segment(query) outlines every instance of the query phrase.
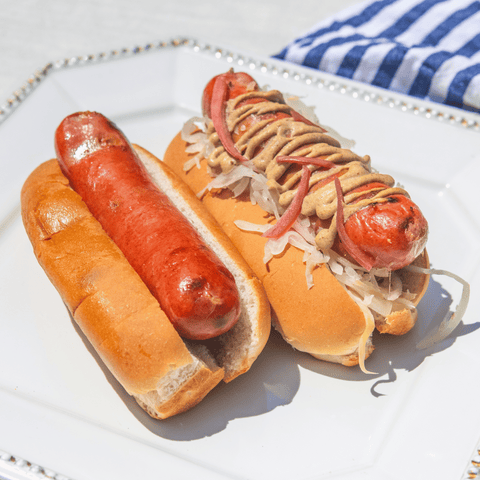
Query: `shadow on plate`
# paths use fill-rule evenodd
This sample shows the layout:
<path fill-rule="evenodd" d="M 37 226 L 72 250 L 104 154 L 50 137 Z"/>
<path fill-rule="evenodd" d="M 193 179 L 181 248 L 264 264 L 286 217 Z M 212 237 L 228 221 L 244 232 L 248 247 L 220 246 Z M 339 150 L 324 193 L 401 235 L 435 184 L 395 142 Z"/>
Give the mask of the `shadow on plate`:
<path fill-rule="evenodd" d="M 448 312 L 452 313 L 454 304 L 451 294 L 438 282 L 431 278 L 428 289 L 418 307 L 418 320 L 415 328 L 405 335 L 401 336 L 394 336 L 375 332 L 372 337 L 375 350 L 366 362 L 366 368 L 374 374 L 364 374 L 358 367 L 348 368 L 338 365 L 333 365 L 323 362 L 319 362 L 307 355 L 297 352 L 297 364 L 302 367 L 326 376 L 351 381 L 370 381 L 375 378 L 379 379 L 372 385 L 371 392 L 373 396 L 378 397 L 384 395 L 378 391 L 378 387 L 382 384 L 394 382 L 397 378 L 396 370 L 414 371 L 427 357 L 440 352 L 452 346 L 458 337 L 469 334 L 480 328 L 480 321 L 466 326 L 462 321 L 447 338 L 435 345 L 427 349 L 418 349 L 416 345 L 430 333 L 435 330 Z"/>
<path fill-rule="evenodd" d="M 88 349 L 103 371 L 107 379 L 131 412 L 146 428 L 156 435 L 172 440 L 185 441 L 202 438 L 213 435 L 225 429 L 230 421 L 239 418 L 261 415 L 292 402 L 300 386 L 300 367 L 317 373 L 321 375 L 345 381 L 375 381 L 370 389 L 372 397 L 380 397 L 382 384 L 394 382 L 397 378 L 396 371 L 401 369 L 411 371 L 418 367 L 427 357 L 450 347 L 455 341 L 457 337 L 471 333 L 480 328 L 480 322 L 470 325 L 460 324 L 450 336 L 438 344 L 426 350 L 420 350 L 415 347 L 428 333 L 438 325 L 452 306 L 453 302 L 451 295 L 437 282 L 432 279 L 427 292 L 419 306 L 419 320 L 415 328 L 407 334 L 400 337 L 375 333 L 373 340 L 376 349 L 367 361 L 367 369 L 376 373 L 372 375 L 363 373 L 358 367 L 350 367 L 319 361 L 307 354 L 295 350 L 282 339 L 278 332 L 273 330 L 265 349 L 248 372 L 228 384 L 221 383 L 198 405 L 190 411 L 162 421 L 154 420 L 139 407 L 133 397 L 129 396 L 109 371 L 72 318 L 72 323 Z"/>
<path fill-rule="evenodd" d="M 197 439 L 213 435 L 225 429 L 229 422 L 237 418 L 257 416 L 269 412 L 276 408 L 290 403 L 298 390 L 300 383 L 300 374 L 298 366 L 292 359 L 292 348 L 286 344 L 277 332 L 273 331 L 264 350 L 249 371 L 227 384 L 221 383 L 210 392 L 200 404 L 186 412 L 165 420 L 156 420 L 150 417 L 124 389 L 107 368 L 83 333 L 71 317 L 72 324 L 111 385 L 133 415 L 149 430 L 156 435 L 172 440 L 185 441 Z"/>

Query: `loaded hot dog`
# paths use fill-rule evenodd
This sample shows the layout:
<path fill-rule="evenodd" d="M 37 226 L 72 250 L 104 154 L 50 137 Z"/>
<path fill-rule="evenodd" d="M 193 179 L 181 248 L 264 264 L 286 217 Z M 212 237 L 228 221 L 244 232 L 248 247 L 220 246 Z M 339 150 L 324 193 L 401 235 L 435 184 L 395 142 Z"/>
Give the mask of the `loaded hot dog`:
<path fill-rule="evenodd" d="M 270 309 L 262 286 L 232 244 L 195 196 L 168 168 L 146 151 L 137 146 L 132 147 L 124 136 L 113 124 L 100 114 L 85 112 L 67 117 L 57 129 L 55 140 L 58 159 L 47 162 L 36 169 L 27 180 L 22 190 L 22 218 L 39 262 L 63 298 L 73 317 L 105 363 L 123 386 L 149 414 L 156 418 L 166 418 L 191 408 L 222 380 L 229 381 L 248 370 L 266 343 L 270 324 Z M 209 343 L 198 341 L 214 337 Z"/>
<path fill-rule="evenodd" d="M 373 349 L 370 337 L 375 325 L 380 332 L 404 334 L 415 325 L 417 305 L 428 285 L 428 274 L 412 274 L 406 267 L 413 263 L 426 268 L 428 260 L 425 250 L 428 228 L 425 218 L 404 189 L 397 187 L 392 177 L 371 171 L 369 157 L 361 157 L 346 149 L 323 129 L 290 107 L 278 91 L 261 91 L 253 78 L 244 73 L 228 72 L 212 79 L 204 90 L 202 105 L 206 119 L 205 135 L 200 132 L 184 136 L 193 146 L 178 137 L 172 143 L 164 159 L 198 194 L 263 282 L 275 314 L 275 325 L 290 344 L 319 358 L 350 365 L 362 363 Z M 192 158 L 187 151 L 201 151 Z M 207 160 L 192 168 L 204 156 Z"/>

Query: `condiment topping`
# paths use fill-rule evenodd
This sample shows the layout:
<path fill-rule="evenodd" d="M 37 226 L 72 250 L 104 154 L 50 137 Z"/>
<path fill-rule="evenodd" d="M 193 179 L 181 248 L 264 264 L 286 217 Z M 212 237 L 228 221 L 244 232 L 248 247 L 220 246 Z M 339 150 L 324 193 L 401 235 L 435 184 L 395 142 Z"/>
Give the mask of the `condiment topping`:
<path fill-rule="evenodd" d="M 398 197 L 409 199 L 408 193 L 395 185 L 393 177 L 372 171 L 369 156 L 360 157 L 344 147 L 323 128 L 292 108 L 278 91 L 259 91 L 255 82 L 246 88 L 243 79 L 239 86 L 248 93 L 237 95 L 222 103 L 220 132 L 225 148 L 214 125 L 220 121 L 211 122 L 207 117 L 191 119 L 184 127 L 181 137 L 189 143 L 189 152 L 198 153 L 183 166 L 185 170 L 198 166 L 201 159 L 207 158 L 210 171 L 214 179 L 197 195 L 202 196 L 206 190 L 229 188 L 235 197 L 249 190 L 251 202 L 277 218 L 274 228 L 270 224 L 258 225 L 239 219 L 234 223 L 243 230 L 261 233 L 270 239 L 266 242 L 264 262 L 268 263 L 273 256 L 281 254 L 288 244 L 305 251 L 306 277 L 308 289 L 313 286 L 312 272 L 318 264 L 326 263 L 339 282 L 366 313 L 367 327 L 359 344 L 359 354 L 362 370 L 366 371 L 364 365 L 366 342 L 374 327 L 374 319 L 387 317 L 391 312 L 408 308 L 416 316 L 414 295 L 403 288 L 401 275 L 389 268 L 372 267 L 369 257 L 356 245 L 350 248 L 351 256 L 358 265 L 331 249 L 338 232 L 344 244 L 351 244 L 343 224 L 354 214 L 369 205 L 380 205 L 390 201 L 398 202 Z M 424 348 L 446 337 L 460 320 L 468 303 L 468 285 L 464 286 L 464 291 L 453 322 L 446 319 L 432 341 L 428 340 L 418 348 Z M 410 262 L 422 251 L 426 240 L 427 224 L 418 224 L 424 237 L 412 247 Z M 411 266 L 406 268 L 426 274 L 433 273 L 453 275 L 447 272 Z M 231 145 L 235 145 L 234 155 L 230 155 Z M 311 221 L 314 216 L 318 217 L 319 222 Z M 414 204 L 409 203 L 406 208 L 412 209 Z M 207 110 L 203 114 L 213 117 Z M 296 98 L 296 103 L 306 107 Z M 316 230 L 317 222 L 322 226 Z"/>
<path fill-rule="evenodd" d="M 360 157 L 348 149 L 341 148 L 339 141 L 327 134 L 326 130 L 310 121 L 305 124 L 303 115 L 294 113 L 279 91 L 260 91 L 253 89 L 225 102 L 225 123 L 238 152 L 248 161 L 238 162 L 227 153 L 212 122 L 207 118 L 196 117 L 185 123 L 181 137 L 190 144 L 186 151 L 197 154 L 184 165 L 185 171 L 198 165 L 206 157 L 213 180 L 197 196 L 202 197 L 206 190 L 227 188 L 236 196 L 249 192 L 251 202 L 277 218 L 277 225 L 287 225 L 288 230 L 281 228 L 281 236 L 271 236 L 271 224 L 258 225 L 239 219 L 235 223 L 240 229 L 260 233 L 269 238 L 265 246 L 265 263 L 291 245 L 305 251 L 306 279 L 308 288 L 313 287 L 312 271 L 319 265 L 327 263 L 333 274 L 351 293 L 355 292 L 356 301 L 368 307 L 377 315 L 384 317 L 393 311 L 408 308 L 414 310 L 413 296 L 403 290 L 400 279 L 396 272 L 376 267 L 371 269 L 356 265 L 331 249 L 337 233 L 336 217 L 337 197 L 334 178 L 340 178 L 344 203 L 342 211 L 346 219 L 363 206 L 384 202 L 385 197 L 394 193 L 407 194 L 404 190 L 393 186 L 394 181 L 392 177 L 370 171 L 370 157 Z M 310 171 L 307 195 L 297 195 L 305 167 Z M 297 218 L 288 211 L 295 199 L 303 198 L 301 213 Z M 320 217 L 321 227 L 317 230 L 313 217 Z"/>
<path fill-rule="evenodd" d="M 297 196 L 299 183 L 302 176 L 302 171 L 290 173 L 297 156 L 312 161 L 308 166 L 311 172 L 309 183 L 309 192 L 303 199 L 301 214 L 308 217 L 314 215 L 323 220 L 332 219 L 329 227 L 320 229 L 315 238 L 317 247 L 323 251 L 332 248 L 337 232 L 336 212 L 337 208 L 337 196 L 333 178 L 339 177 L 346 204 L 344 215 L 345 221 L 358 210 L 370 204 L 386 202 L 389 195 L 396 194 L 408 195 L 406 191 L 394 186 L 395 181 L 391 176 L 371 172 L 369 156 L 360 157 L 348 149 L 341 148 L 340 143 L 325 132 L 323 128 L 310 122 L 304 123 L 303 117 L 286 104 L 280 92 L 273 90 L 267 92 L 252 91 L 232 99 L 226 102 L 225 121 L 232 138 L 236 139 L 235 148 L 243 158 L 248 160 L 252 168 L 265 174 L 269 189 L 276 190 L 279 195 L 278 203 L 283 209 L 287 209 Z M 219 146 L 208 156 L 208 164 L 212 169 L 226 173 L 230 172 L 238 163 L 228 152 L 220 140 L 216 129 L 212 122 L 207 131 L 213 144 Z M 383 187 L 376 187 L 367 191 L 373 195 L 365 198 L 365 191 L 353 192 L 359 187 L 367 185 L 373 182 L 382 183 Z M 288 157 L 292 157 L 292 162 L 284 162 Z M 364 198 L 355 203 L 359 197 Z"/>

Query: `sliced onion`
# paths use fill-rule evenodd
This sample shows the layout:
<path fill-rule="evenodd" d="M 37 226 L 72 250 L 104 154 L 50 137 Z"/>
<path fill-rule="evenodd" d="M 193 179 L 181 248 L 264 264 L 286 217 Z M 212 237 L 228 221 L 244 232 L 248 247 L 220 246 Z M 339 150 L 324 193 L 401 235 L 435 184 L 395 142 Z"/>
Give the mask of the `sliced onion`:
<path fill-rule="evenodd" d="M 278 202 L 273 195 L 266 182 L 266 177 L 261 176 L 253 177 L 250 183 L 250 199 L 253 205 L 257 204 L 266 212 L 273 214 L 278 219 L 280 215 Z"/>
<path fill-rule="evenodd" d="M 250 222 L 242 220 L 235 220 L 234 223 L 236 226 L 242 230 L 247 231 L 261 233 L 265 232 L 269 227 L 269 225 L 267 224 L 255 224 L 252 222 Z"/>
<path fill-rule="evenodd" d="M 298 218 L 292 227 L 296 231 L 310 244 L 315 247 L 315 235 L 313 230 L 311 227 L 311 223 L 308 217 L 303 218 Z"/>
<path fill-rule="evenodd" d="M 293 229 L 289 231 L 278 239 L 270 239 L 266 242 L 263 261 L 266 265 L 274 256 L 279 255 L 284 251 L 287 245 L 291 245 L 304 252 L 303 261 L 306 265 L 305 273 L 308 290 L 314 286 L 313 277 L 313 270 L 319 265 L 328 262 L 329 256 L 325 255 L 316 248 L 314 241 L 314 237 L 307 227 L 306 223 L 311 224 L 307 218 L 302 221 L 295 222 Z M 258 233 L 263 233 L 271 227 L 267 224 L 256 224 L 242 220 L 238 220 L 234 222 L 236 226 L 242 230 Z"/>
<path fill-rule="evenodd" d="M 196 155 L 185 162 L 183 166 L 183 171 L 188 171 L 195 167 L 200 168 L 200 161 L 204 158 L 206 158 L 210 155 L 214 148 L 213 144 L 210 141 L 206 132 L 206 123 L 208 119 L 201 117 L 191 117 L 183 126 L 181 132 L 181 138 L 189 145 L 185 148 L 186 153 L 198 153 Z"/>
<path fill-rule="evenodd" d="M 470 287 L 469 283 L 459 276 L 445 270 L 439 270 L 431 268 L 425 268 L 413 265 L 406 267 L 406 269 L 413 272 L 427 274 L 445 275 L 452 278 L 458 282 L 463 286 L 461 298 L 454 313 L 448 312 L 438 327 L 425 338 L 417 344 L 417 349 L 426 349 L 438 343 L 448 337 L 455 329 L 459 324 L 463 317 L 468 306 L 470 294 Z"/>
<path fill-rule="evenodd" d="M 355 280 L 350 277 L 346 273 L 340 274 L 333 272 L 337 280 L 343 285 L 347 287 L 347 291 L 354 291 L 359 297 L 364 304 L 368 303 L 368 307 L 373 311 L 385 317 L 391 313 L 392 309 L 392 302 L 387 300 L 383 297 L 382 292 L 365 282 L 365 280 Z"/>
<path fill-rule="evenodd" d="M 345 274 L 355 282 L 361 279 L 361 275 L 352 267 L 351 266 L 347 266 L 346 268 L 345 266 Z"/>
<path fill-rule="evenodd" d="M 389 287 L 388 292 L 385 297 L 387 300 L 394 301 L 398 299 L 401 296 L 402 292 L 402 283 L 400 277 L 394 272 L 392 272 L 390 278 Z"/>
<path fill-rule="evenodd" d="M 196 132 L 199 128 L 202 132 L 206 132 L 206 126 L 207 120 L 203 117 L 192 117 L 186 121 L 182 128 L 181 133 L 181 137 L 185 142 L 190 143 L 195 143 L 198 141 L 199 135 L 196 135 L 201 132 Z"/>
<path fill-rule="evenodd" d="M 315 248 L 310 248 L 309 250 L 305 250 L 305 252 L 303 260 L 306 265 L 306 272 L 305 272 L 307 284 L 308 290 L 314 286 L 313 273 L 314 269 L 319 265 L 326 263 L 328 261 L 328 257 L 324 255 L 318 250 Z"/>
<path fill-rule="evenodd" d="M 232 193 L 233 191 L 234 197 L 237 197 L 243 193 L 248 187 L 250 180 L 248 177 L 242 177 L 231 189 Z"/>
<path fill-rule="evenodd" d="M 234 143 L 230 132 L 227 125 L 225 109 L 228 91 L 228 85 L 223 75 L 219 75 L 215 82 L 212 93 L 211 108 L 211 117 L 214 127 L 223 146 L 227 153 L 233 158 L 242 163 L 248 161 L 237 149 Z"/>
<path fill-rule="evenodd" d="M 408 298 L 405 293 L 404 293 L 402 297 L 400 297 L 393 302 L 396 304 L 400 304 L 411 310 L 415 310 L 416 308 L 415 304 Z M 417 295 L 413 295 L 414 298 Z"/>
<path fill-rule="evenodd" d="M 186 161 L 183 166 L 183 171 L 187 172 L 191 170 L 191 169 L 196 166 L 199 170 L 201 168 L 200 161 L 203 156 L 202 154 L 198 154 Z"/>
<path fill-rule="evenodd" d="M 360 300 L 355 298 L 354 296 L 350 295 L 354 301 L 358 304 L 364 315 L 366 324 L 365 329 L 359 341 L 358 350 L 359 362 L 359 366 L 363 373 L 368 374 L 376 374 L 376 372 L 372 372 L 366 369 L 365 365 L 366 353 L 366 347 L 367 343 L 375 328 L 375 322 L 372 314 L 369 308 Z"/>
<path fill-rule="evenodd" d="M 204 192 L 214 189 L 220 189 L 229 188 L 246 177 L 252 178 L 256 175 L 258 175 L 249 168 L 244 165 L 240 165 L 226 173 L 222 173 L 217 176 L 196 195 L 200 198 L 206 193 Z"/>
<path fill-rule="evenodd" d="M 337 277 L 337 278 L 344 274 L 344 269 L 342 265 L 333 259 L 331 259 L 331 260 L 329 263 L 330 268 L 333 274 L 334 273 Z"/>
<path fill-rule="evenodd" d="M 191 143 L 185 148 L 185 152 L 188 153 L 198 153 L 204 151 L 207 141 L 206 134 L 202 133 L 203 132 L 199 132 L 193 135 L 199 136 L 195 143 Z"/>

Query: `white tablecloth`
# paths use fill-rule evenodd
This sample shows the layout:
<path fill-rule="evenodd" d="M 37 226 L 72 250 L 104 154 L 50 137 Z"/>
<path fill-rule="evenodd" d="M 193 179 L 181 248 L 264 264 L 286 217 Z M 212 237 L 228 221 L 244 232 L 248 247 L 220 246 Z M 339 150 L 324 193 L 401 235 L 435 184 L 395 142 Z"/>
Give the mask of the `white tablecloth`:
<path fill-rule="evenodd" d="M 50 62 L 81 55 L 87 55 L 164 40 L 179 36 L 186 36 L 258 55 L 272 55 L 279 52 L 289 41 L 308 30 L 314 23 L 344 8 L 360 2 L 357 0 L 304 0 L 300 3 L 287 0 L 245 0 L 241 2 L 230 0 L 86 0 L 79 1 L 64 0 L 0 0 L 0 107 L 36 71 Z"/>

